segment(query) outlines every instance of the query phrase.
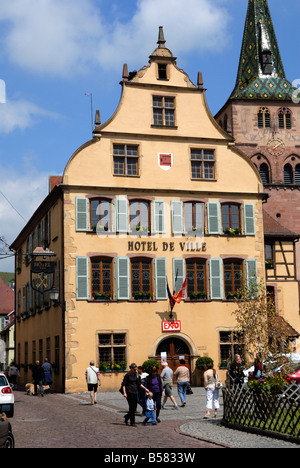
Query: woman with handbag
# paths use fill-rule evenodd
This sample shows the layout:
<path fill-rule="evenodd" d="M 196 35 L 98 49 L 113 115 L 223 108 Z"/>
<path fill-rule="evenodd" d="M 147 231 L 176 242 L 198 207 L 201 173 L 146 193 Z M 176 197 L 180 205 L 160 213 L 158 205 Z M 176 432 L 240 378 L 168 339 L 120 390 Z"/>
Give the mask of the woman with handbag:
<path fill-rule="evenodd" d="M 204 373 L 204 387 L 206 391 L 206 413 L 203 419 L 208 419 L 210 416 L 210 412 L 214 404 L 214 416 L 216 419 L 219 406 L 220 408 L 219 401 L 219 389 L 221 388 L 222 384 L 219 379 L 219 377 L 216 371 L 211 364 L 207 364 L 206 369 Z"/>

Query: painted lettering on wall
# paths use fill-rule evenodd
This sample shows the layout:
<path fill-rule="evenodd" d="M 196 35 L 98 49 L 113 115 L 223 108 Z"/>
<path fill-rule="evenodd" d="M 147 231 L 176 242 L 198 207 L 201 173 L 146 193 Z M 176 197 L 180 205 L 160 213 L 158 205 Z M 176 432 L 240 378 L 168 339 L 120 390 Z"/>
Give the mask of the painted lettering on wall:
<path fill-rule="evenodd" d="M 163 242 L 159 247 L 156 241 L 128 241 L 128 252 L 156 252 L 160 251 L 165 252 L 174 252 L 176 247 L 175 242 Z M 179 246 L 182 252 L 206 252 L 206 243 L 196 242 L 179 242 Z"/>

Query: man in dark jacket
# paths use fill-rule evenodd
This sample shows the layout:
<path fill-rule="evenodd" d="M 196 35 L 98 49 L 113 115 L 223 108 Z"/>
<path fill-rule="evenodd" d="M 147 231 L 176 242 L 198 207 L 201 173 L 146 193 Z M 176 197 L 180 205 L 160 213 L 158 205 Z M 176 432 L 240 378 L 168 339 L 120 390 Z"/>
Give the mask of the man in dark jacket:
<path fill-rule="evenodd" d="M 237 354 L 236 353 L 234 362 L 231 364 L 230 369 L 230 376 L 233 382 L 234 387 L 235 386 L 242 386 L 244 382 L 244 375 L 242 366 L 242 362 L 241 358 L 239 354 Z"/>
<path fill-rule="evenodd" d="M 45 378 L 45 374 L 43 369 L 39 361 L 36 361 L 36 364 L 33 366 L 32 371 L 32 375 L 34 383 L 34 395 L 37 396 L 38 392 L 38 388 L 37 388 L 39 385 L 41 397 L 44 397 L 43 386 Z"/>

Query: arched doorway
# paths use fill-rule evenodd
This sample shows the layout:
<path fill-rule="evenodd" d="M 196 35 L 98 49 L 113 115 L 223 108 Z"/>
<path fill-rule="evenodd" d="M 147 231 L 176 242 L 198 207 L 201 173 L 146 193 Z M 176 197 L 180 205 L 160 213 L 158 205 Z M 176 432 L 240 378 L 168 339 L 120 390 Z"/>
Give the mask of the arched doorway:
<path fill-rule="evenodd" d="M 156 358 L 160 363 L 161 357 L 161 353 L 166 351 L 167 355 L 167 360 L 170 368 L 174 371 L 180 365 L 179 358 L 183 356 L 186 362 L 185 364 L 191 372 L 190 365 L 190 351 L 189 347 L 186 342 L 181 339 L 177 337 L 169 337 L 160 342 L 157 348 L 156 353 Z"/>

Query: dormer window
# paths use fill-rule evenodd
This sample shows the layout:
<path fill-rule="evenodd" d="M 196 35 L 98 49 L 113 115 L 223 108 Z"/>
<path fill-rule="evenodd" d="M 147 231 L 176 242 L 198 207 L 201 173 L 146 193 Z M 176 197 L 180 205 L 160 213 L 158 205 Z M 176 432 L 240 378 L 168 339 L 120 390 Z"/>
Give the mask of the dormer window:
<path fill-rule="evenodd" d="M 273 71 L 273 66 L 272 53 L 268 50 L 266 50 L 262 52 L 262 73 L 265 75 L 271 75 Z"/>
<path fill-rule="evenodd" d="M 158 79 L 161 80 L 167 80 L 167 66 L 166 64 L 158 63 Z"/>

